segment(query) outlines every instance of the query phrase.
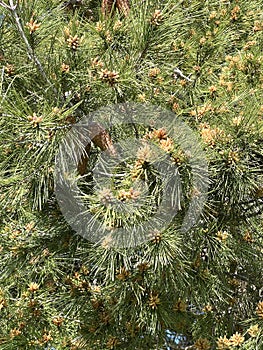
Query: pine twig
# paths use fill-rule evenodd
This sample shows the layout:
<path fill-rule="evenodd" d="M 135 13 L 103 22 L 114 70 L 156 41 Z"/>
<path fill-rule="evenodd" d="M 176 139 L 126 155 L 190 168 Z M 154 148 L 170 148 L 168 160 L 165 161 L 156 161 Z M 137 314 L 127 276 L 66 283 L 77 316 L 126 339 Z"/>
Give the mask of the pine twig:
<path fill-rule="evenodd" d="M 4 7 L 5 9 L 9 9 L 10 10 L 9 6 L 4 3 L 1 1 L 0 2 L 0 6 Z"/>
<path fill-rule="evenodd" d="M 183 79 L 189 82 L 192 82 L 192 80 L 188 77 L 183 74 L 179 68 L 175 67 L 174 70 L 174 75 L 175 77 Z"/>

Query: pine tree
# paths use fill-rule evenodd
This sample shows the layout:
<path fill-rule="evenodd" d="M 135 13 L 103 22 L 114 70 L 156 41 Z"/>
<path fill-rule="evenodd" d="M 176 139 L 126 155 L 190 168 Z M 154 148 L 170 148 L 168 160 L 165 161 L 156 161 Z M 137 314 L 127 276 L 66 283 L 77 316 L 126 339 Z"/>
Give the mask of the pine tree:
<path fill-rule="evenodd" d="M 226 0 L 106 1 L 80 0 L 74 1 L 10 0 L 0 2 L 0 60 L 1 66 L 0 141 L 0 349 L 117 349 L 194 349 L 198 350 L 221 349 L 261 350 L 263 346 L 262 225 L 263 191 L 263 55 L 263 13 L 260 0 Z M 63 214 L 60 203 L 56 193 L 58 167 L 57 158 L 63 144 L 67 155 L 60 165 L 66 169 L 75 164 L 76 168 L 62 184 L 79 188 L 77 201 L 82 201 L 93 218 L 101 223 L 94 239 L 76 233 Z M 181 229 L 192 203 L 199 204 L 200 194 L 196 182 L 207 190 L 204 206 L 188 229 Z M 166 217 L 156 215 L 158 208 L 169 207 L 177 208 L 176 216 L 166 226 Z M 85 145 L 76 125 L 84 120 L 88 122 L 87 133 L 92 142 Z M 108 179 L 100 177 L 104 165 L 113 171 Z M 120 228 L 129 233 L 133 241 L 117 236 Z M 149 219 L 150 236 L 144 237 L 145 218 Z M 128 148 L 122 155 L 122 161 L 117 157 L 121 146 Z M 70 132 L 76 138 L 71 142 L 65 143 Z M 169 167 L 165 168 L 168 161 L 177 169 L 175 173 Z M 167 191 L 164 183 L 171 184 L 172 192 Z M 170 181 L 175 174 L 180 177 L 180 181 Z M 166 178 L 160 177 L 163 168 Z"/>

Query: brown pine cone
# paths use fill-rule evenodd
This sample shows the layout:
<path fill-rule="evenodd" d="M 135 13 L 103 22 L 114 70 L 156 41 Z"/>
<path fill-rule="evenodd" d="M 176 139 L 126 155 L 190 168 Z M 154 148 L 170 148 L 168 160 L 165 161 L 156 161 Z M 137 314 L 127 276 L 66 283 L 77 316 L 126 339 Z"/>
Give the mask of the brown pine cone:
<path fill-rule="evenodd" d="M 90 124 L 89 131 L 89 136 L 93 143 L 103 151 L 108 149 L 111 154 L 114 156 L 115 152 L 112 140 L 109 134 L 100 124 L 94 122 Z M 80 175 L 84 175 L 86 172 L 86 170 L 88 162 L 88 157 L 91 147 L 90 143 L 86 146 L 85 150 L 87 155 L 83 155 L 80 160 L 78 166 L 78 171 Z"/>

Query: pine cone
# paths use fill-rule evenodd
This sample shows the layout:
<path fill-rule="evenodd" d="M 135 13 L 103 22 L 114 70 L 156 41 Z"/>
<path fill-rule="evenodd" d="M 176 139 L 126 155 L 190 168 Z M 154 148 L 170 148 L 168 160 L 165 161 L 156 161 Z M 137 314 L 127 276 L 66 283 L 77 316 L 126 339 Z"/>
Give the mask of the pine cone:
<path fill-rule="evenodd" d="M 90 124 L 89 131 L 89 136 L 93 143 L 103 151 L 108 149 L 111 154 L 114 155 L 115 153 L 113 143 L 109 134 L 102 126 L 97 123 L 94 122 Z M 88 157 L 90 150 L 91 146 L 92 145 L 88 144 L 85 149 L 87 155 L 83 155 L 78 165 L 78 171 L 80 175 L 84 175 L 86 172 L 86 170 L 88 162 Z"/>

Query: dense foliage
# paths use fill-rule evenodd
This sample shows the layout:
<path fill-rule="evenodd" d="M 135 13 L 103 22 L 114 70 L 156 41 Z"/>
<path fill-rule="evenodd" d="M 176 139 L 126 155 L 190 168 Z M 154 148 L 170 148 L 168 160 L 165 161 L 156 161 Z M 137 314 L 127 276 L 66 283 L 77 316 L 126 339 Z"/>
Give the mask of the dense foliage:
<path fill-rule="evenodd" d="M 263 13 L 261 0 L 132 1 L 128 15 L 113 10 L 111 15 L 102 15 L 99 2 L 86 0 L 65 2 L 36 0 L 19 0 L 16 7 L 11 2 L 1 1 L 0 40 L 0 114 L 0 344 L 1 350 L 54 348 L 58 349 L 166 349 L 169 343 L 171 349 L 221 350 L 225 349 L 260 350 L 263 346 L 262 255 L 263 251 L 262 220 L 263 194 Z M 54 194 L 54 163 L 59 143 L 70 128 L 84 116 L 104 106 L 124 102 L 149 103 L 173 112 L 185 122 L 199 139 L 207 158 L 210 183 L 207 200 L 199 222 L 187 232 L 180 232 L 177 221 L 166 230 L 155 232 L 151 240 L 134 248 L 117 248 L 104 244 L 95 244 L 75 234 L 61 213 Z M 91 212 L 98 214 L 109 226 L 117 225 L 114 211 L 108 212 L 105 203 L 109 196 L 117 197 L 125 202 L 135 201 L 140 194 L 133 191 L 134 179 L 151 175 L 150 165 L 139 155 L 129 165 L 130 173 L 113 192 L 91 192 L 92 180 L 76 176 L 90 203 Z M 114 142 L 139 132 L 139 137 L 150 139 L 175 162 L 181 175 L 185 204 L 194 194 L 189 171 L 189 157 L 163 129 L 123 130 L 108 130 Z M 89 163 L 96 161 L 100 148 L 93 144 Z M 167 335 L 167 330 L 178 335 L 174 344 Z M 155 186 L 151 195 L 156 196 Z"/>

